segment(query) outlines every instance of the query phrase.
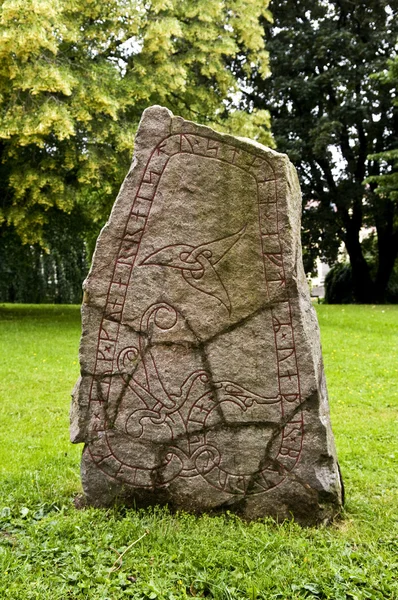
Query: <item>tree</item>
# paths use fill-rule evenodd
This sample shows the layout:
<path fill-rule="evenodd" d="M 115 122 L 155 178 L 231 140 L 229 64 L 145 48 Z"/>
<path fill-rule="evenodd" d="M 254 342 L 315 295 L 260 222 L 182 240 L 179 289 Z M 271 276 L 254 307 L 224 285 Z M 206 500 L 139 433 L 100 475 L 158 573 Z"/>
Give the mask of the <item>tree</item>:
<path fill-rule="evenodd" d="M 375 191 L 380 197 L 384 198 L 388 197 L 393 202 L 398 202 L 398 146 L 370 156 L 371 159 L 381 162 L 385 170 L 382 174 L 368 177 L 367 181 L 370 183 L 375 183 L 377 186 Z M 393 60 L 388 61 L 388 69 L 380 73 L 376 76 L 380 81 L 388 84 L 392 84 L 394 91 L 394 103 L 398 107 L 398 56 L 395 56 Z"/>
<path fill-rule="evenodd" d="M 13 228 L 4 228 L 0 244 L 0 302 L 45 303 L 80 303 L 82 295 L 82 281 L 87 273 L 88 265 L 87 246 L 85 238 L 86 233 L 82 225 L 81 216 L 76 209 L 70 214 L 51 209 L 47 212 L 48 224 L 44 230 L 46 246 L 51 250 L 47 253 L 37 244 L 23 244 Z"/>
<path fill-rule="evenodd" d="M 270 141 L 269 114 L 265 110 L 253 111 L 251 115 L 234 110 L 239 83 L 231 71 L 225 68 L 228 60 L 242 50 L 241 71 L 246 78 L 254 67 L 266 76 L 268 69 L 268 56 L 264 49 L 260 19 L 270 19 L 265 0 L 228 0 L 212 2 L 200 0 L 106 0 L 0 0 L 0 228 L 0 233 L 11 227 L 25 244 L 37 244 L 53 251 L 55 240 L 50 244 L 50 214 L 77 212 L 91 240 L 105 221 L 131 158 L 134 134 L 142 111 L 149 105 L 157 103 L 167 106 L 176 113 L 232 131 L 238 127 L 242 135 L 261 135 L 263 141 Z"/>
<path fill-rule="evenodd" d="M 358 302 L 382 302 L 398 251 L 398 234 L 397 203 L 391 196 L 375 194 L 377 183 L 373 178 L 364 186 L 365 179 L 382 174 L 383 164 L 368 156 L 398 148 L 398 109 L 392 104 L 394 83 L 387 78 L 373 78 L 374 74 L 384 70 L 388 59 L 395 55 L 398 30 L 398 7 L 394 0 L 275 0 L 269 5 L 275 22 L 264 24 L 266 44 L 269 52 L 272 78 L 266 79 L 256 72 L 247 89 L 245 103 L 250 108 L 270 107 L 273 132 L 278 150 L 286 152 L 297 166 L 303 192 L 303 238 L 307 270 L 313 270 L 316 255 L 331 263 L 336 260 L 340 243 L 344 242 L 351 262 L 354 298 Z M 377 250 L 376 265 L 372 265 L 365 255 L 361 239 L 364 227 L 377 232 Z"/>

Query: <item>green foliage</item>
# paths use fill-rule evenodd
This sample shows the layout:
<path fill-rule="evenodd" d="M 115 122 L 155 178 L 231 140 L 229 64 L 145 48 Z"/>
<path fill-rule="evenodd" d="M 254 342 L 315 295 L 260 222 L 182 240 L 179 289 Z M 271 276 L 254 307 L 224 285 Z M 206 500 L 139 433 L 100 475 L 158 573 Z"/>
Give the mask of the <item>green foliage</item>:
<path fill-rule="evenodd" d="M 395 148 L 370 156 L 370 159 L 378 161 L 384 168 L 384 173 L 368 177 L 367 182 L 371 184 L 374 183 L 378 186 L 375 191 L 380 197 L 387 197 L 396 202 L 398 201 L 398 143 Z M 388 61 L 388 69 L 383 72 L 378 74 L 377 78 L 388 85 L 392 84 L 394 91 L 394 102 L 398 106 L 398 55 L 395 58 Z"/>
<path fill-rule="evenodd" d="M 388 282 L 398 251 L 398 230 L 397 203 L 389 196 L 375 194 L 375 180 L 364 187 L 365 178 L 379 176 L 384 165 L 368 156 L 384 151 L 395 151 L 398 146 L 398 109 L 393 103 L 396 79 L 373 77 L 385 69 L 389 59 L 395 55 L 398 32 L 398 11 L 396 3 L 388 0 L 316 0 L 275 0 L 269 5 L 275 22 L 265 24 L 266 43 L 273 77 L 265 79 L 259 75 L 254 77 L 244 105 L 257 108 L 270 107 L 273 131 L 278 150 L 288 153 L 298 169 L 304 199 L 303 238 L 307 271 L 312 271 L 317 255 L 331 264 L 335 262 L 341 241 L 346 245 L 352 268 L 355 299 L 362 302 L 383 301 Z M 360 232 L 363 226 L 376 228 L 378 239 L 377 271 L 373 278 L 360 243 Z"/>
<path fill-rule="evenodd" d="M 162 104 L 185 117 L 216 125 L 220 129 L 234 132 L 238 126 L 241 134 L 256 135 L 264 141 L 270 141 L 268 112 L 261 110 L 248 115 L 234 111 L 234 100 L 241 84 L 226 66 L 232 58 L 239 60 L 239 53 L 244 51 L 243 71 L 248 74 L 257 67 L 265 76 L 268 72 L 268 56 L 264 48 L 260 18 L 269 19 L 266 0 L 209 2 L 193 0 L 154 0 L 150 3 L 132 0 L 1 0 L 0 6 L 0 190 L 3 200 L 0 209 L 0 224 L 13 227 L 24 243 L 37 243 L 45 248 L 50 209 L 69 214 L 78 207 L 89 223 L 97 223 L 96 230 L 104 223 L 131 158 L 134 134 L 142 111 L 151 104 Z"/>
<path fill-rule="evenodd" d="M 276 524 L 267 519 L 248 524 L 230 515 L 197 517 L 181 513 L 171 514 L 167 509 L 127 510 L 120 507 L 110 510 L 75 510 L 71 498 L 81 491 L 79 480 L 79 447 L 70 445 L 68 438 L 69 393 L 78 375 L 77 352 L 79 333 L 79 312 L 77 307 L 28 307 L 15 305 L 0 308 L 0 330 L 3 359 L 0 366 L 0 467 L 2 482 L 0 493 L 0 597 L 6 600 L 100 600 L 132 598 L 139 600 L 180 600 L 196 596 L 224 600 L 302 600 L 306 598 L 329 600 L 381 600 L 397 598 L 398 478 L 396 459 L 397 363 L 398 307 L 318 306 L 333 425 L 346 489 L 346 507 L 341 519 L 328 528 L 301 528 L 294 523 Z M 126 550 L 120 569 L 110 572 L 118 556 Z"/>

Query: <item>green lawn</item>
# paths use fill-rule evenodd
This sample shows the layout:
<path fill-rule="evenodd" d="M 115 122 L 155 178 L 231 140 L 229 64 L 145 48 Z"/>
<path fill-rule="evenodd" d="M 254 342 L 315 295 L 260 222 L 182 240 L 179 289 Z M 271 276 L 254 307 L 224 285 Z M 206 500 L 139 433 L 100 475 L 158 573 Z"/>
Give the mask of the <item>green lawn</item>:
<path fill-rule="evenodd" d="M 341 519 L 329 528 L 302 528 L 291 522 L 278 525 L 270 520 L 246 523 L 231 515 L 212 517 L 170 513 L 165 509 L 137 511 L 118 508 L 111 510 L 75 510 L 72 499 L 80 491 L 79 462 L 81 447 L 68 443 L 68 415 L 71 390 L 78 376 L 77 354 L 80 331 L 78 307 L 0 306 L 0 470 L 0 599 L 25 600 L 119 599 L 126 598 L 171 600 L 195 597 L 222 599 L 398 599 L 398 470 L 397 465 L 398 351 L 398 306 L 318 306 L 334 430 L 346 491 L 346 507 Z M 121 567 L 112 571 L 116 558 L 127 549 Z"/>

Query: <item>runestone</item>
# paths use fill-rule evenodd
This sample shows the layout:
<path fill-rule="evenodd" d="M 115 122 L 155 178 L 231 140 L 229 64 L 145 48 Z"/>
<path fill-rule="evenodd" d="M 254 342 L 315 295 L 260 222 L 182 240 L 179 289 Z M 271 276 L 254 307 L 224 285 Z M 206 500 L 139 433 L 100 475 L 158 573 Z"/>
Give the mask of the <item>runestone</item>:
<path fill-rule="evenodd" d="M 71 412 L 71 441 L 85 444 L 82 459 L 82 482 L 87 504 L 106 507 L 117 501 L 132 506 L 160 504 L 195 512 L 231 510 L 249 519 L 271 516 L 279 520 L 292 517 L 305 525 L 329 521 L 342 505 L 342 486 L 331 429 L 318 326 L 303 268 L 300 239 L 301 196 L 296 172 L 287 157 L 248 139 L 233 137 L 176 117 L 166 109 L 155 105 L 144 112 L 136 137 L 133 162 L 107 222 L 98 239 L 90 273 L 84 285 L 80 355 L 81 375 L 74 389 Z"/>

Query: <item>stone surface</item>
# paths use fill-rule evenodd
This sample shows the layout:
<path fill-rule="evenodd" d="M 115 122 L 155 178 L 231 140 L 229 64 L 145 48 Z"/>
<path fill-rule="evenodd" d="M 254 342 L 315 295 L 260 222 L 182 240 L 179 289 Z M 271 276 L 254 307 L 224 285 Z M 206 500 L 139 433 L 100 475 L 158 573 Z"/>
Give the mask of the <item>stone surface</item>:
<path fill-rule="evenodd" d="M 145 111 L 136 138 L 134 159 L 108 222 L 99 237 L 90 274 L 85 283 L 82 338 L 80 352 L 81 376 L 74 390 L 71 414 L 71 440 L 85 443 L 82 460 L 82 482 L 88 503 L 106 507 L 116 500 L 135 505 L 162 503 L 192 511 L 234 510 L 248 519 L 269 515 L 282 519 L 292 517 L 305 524 L 323 522 L 333 517 L 341 506 L 341 485 L 330 422 L 317 321 L 302 266 L 300 239 L 301 196 L 296 172 L 287 157 L 251 141 L 227 136 L 172 115 L 168 110 L 155 106 Z"/>

